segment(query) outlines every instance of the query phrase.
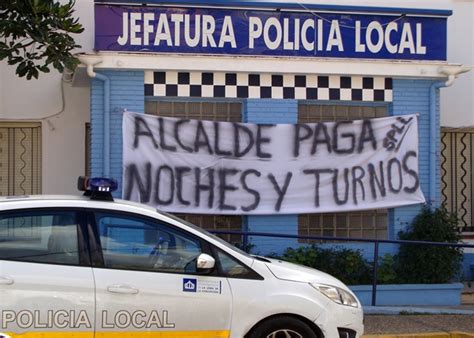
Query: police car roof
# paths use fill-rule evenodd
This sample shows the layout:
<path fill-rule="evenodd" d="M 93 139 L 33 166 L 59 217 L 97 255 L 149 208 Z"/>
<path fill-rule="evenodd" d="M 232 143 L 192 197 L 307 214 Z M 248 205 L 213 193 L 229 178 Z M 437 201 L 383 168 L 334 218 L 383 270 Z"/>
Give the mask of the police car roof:
<path fill-rule="evenodd" d="M 88 201 L 96 203 L 100 203 L 122 205 L 141 208 L 150 211 L 158 212 L 155 208 L 139 203 L 118 199 L 114 199 L 114 201 L 91 200 L 89 196 L 65 195 L 22 195 L 20 196 L 12 196 L 0 197 L 0 203 L 7 202 L 35 201 Z"/>
<path fill-rule="evenodd" d="M 0 201 L 2 202 L 13 201 L 34 200 L 87 200 L 88 198 L 84 196 L 66 195 L 14 195 L 12 196 L 8 196 L 0 197 Z"/>

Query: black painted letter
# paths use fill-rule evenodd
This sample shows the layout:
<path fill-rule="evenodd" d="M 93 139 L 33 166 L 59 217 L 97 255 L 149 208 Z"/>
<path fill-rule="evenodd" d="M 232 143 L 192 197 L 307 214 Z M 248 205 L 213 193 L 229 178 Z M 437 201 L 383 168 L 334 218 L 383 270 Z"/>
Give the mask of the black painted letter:
<path fill-rule="evenodd" d="M 175 146 L 171 146 L 167 144 L 166 144 L 164 120 L 163 118 L 159 118 L 159 129 L 160 145 L 162 149 L 169 151 L 176 152 L 176 148 Z"/>
<path fill-rule="evenodd" d="M 268 177 L 271 182 L 272 183 L 274 188 L 278 195 L 277 203 L 275 205 L 275 211 L 280 211 L 282 203 L 286 193 L 293 174 L 289 171 L 286 175 L 285 181 L 282 188 L 281 189 L 273 174 L 269 174 Z"/>
<path fill-rule="evenodd" d="M 294 126 L 294 157 L 298 157 L 300 152 L 300 144 L 301 142 L 310 138 L 312 134 L 312 130 L 311 129 L 308 125 L 304 124 L 297 124 L 295 125 Z M 302 136 L 300 131 L 302 128 L 305 131 Z"/>
<path fill-rule="evenodd" d="M 272 154 L 263 152 L 262 149 L 262 145 L 266 143 L 271 143 L 271 139 L 267 137 L 263 137 L 262 134 L 262 130 L 266 128 L 271 128 L 276 126 L 273 124 L 259 124 L 257 127 L 256 147 L 257 155 L 260 158 L 272 158 Z"/>
<path fill-rule="evenodd" d="M 143 203 L 147 203 L 150 201 L 151 189 L 152 186 L 151 181 L 151 163 L 147 162 L 145 165 L 145 176 L 143 182 L 137 167 L 135 163 L 133 163 L 126 166 L 125 171 L 125 177 L 126 181 L 125 186 L 125 194 L 124 198 L 127 200 L 131 200 L 131 194 L 134 187 L 135 182 L 137 183 L 139 192 L 140 198 L 139 202 Z"/>
<path fill-rule="evenodd" d="M 169 205 L 173 203 L 175 182 L 174 173 L 173 169 L 169 166 L 165 165 L 161 165 L 158 169 L 156 173 L 156 181 L 155 200 L 158 205 Z M 161 181 L 162 171 L 166 171 L 165 170 L 169 172 L 169 185 L 170 195 L 168 199 L 161 199 L 160 195 L 160 191 L 162 186 Z"/>
<path fill-rule="evenodd" d="M 362 200 L 365 201 L 365 189 L 362 180 L 365 175 L 365 171 L 362 167 L 358 166 L 356 166 L 352 168 L 352 177 L 353 197 L 353 201 L 356 206 L 358 204 L 357 193 L 357 186 L 359 185 L 361 189 L 362 196 Z M 359 173 L 356 172 L 358 171 Z"/>
<path fill-rule="evenodd" d="M 360 153 L 363 151 L 365 142 L 370 142 L 374 151 L 375 150 L 377 149 L 377 144 L 373 129 L 371 120 L 363 120 L 362 130 L 360 136 L 358 148 L 358 152 Z"/>
<path fill-rule="evenodd" d="M 380 180 L 377 175 L 375 167 L 375 165 L 371 163 L 368 164 L 368 168 L 370 179 L 370 184 L 372 196 L 375 201 L 377 198 L 377 192 L 376 185 L 380 193 L 381 197 L 385 197 L 386 196 L 386 192 L 384 176 L 384 172 L 383 161 L 380 161 L 379 164 Z"/>
<path fill-rule="evenodd" d="M 243 125 L 236 123 L 233 124 L 234 130 L 234 157 L 238 158 L 244 156 L 251 150 L 254 145 L 254 139 L 252 131 L 247 127 Z M 242 150 L 241 149 L 241 143 L 242 141 L 240 133 L 242 131 L 247 135 L 248 139 L 248 143 L 246 147 Z"/>
<path fill-rule="evenodd" d="M 180 135 L 181 134 L 180 129 L 180 127 L 182 124 L 190 122 L 190 120 L 186 119 L 177 120 L 174 126 L 174 136 L 176 141 L 181 148 L 190 153 L 194 152 L 192 148 L 187 146 L 182 143 Z"/>
<path fill-rule="evenodd" d="M 416 192 L 419 187 L 419 179 L 418 175 L 416 171 L 409 168 L 407 163 L 409 158 L 412 157 L 417 158 L 417 153 L 414 151 L 408 151 L 405 155 L 403 159 L 403 170 L 408 174 L 414 178 L 415 182 L 413 186 L 414 187 L 404 187 L 404 191 L 408 193 L 412 193 Z"/>
<path fill-rule="evenodd" d="M 200 206 L 200 201 L 201 191 L 209 191 L 208 204 L 208 208 L 211 209 L 213 208 L 214 200 L 214 175 L 215 169 L 207 169 L 207 175 L 209 183 L 208 185 L 201 183 L 201 169 L 197 167 L 194 169 L 195 173 L 195 179 L 196 183 L 195 190 L 195 206 L 198 207 Z"/>
<path fill-rule="evenodd" d="M 318 145 L 321 144 L 326 144 L 327 150 L 329 154 L 332 151 L 330 139 L 328 132 L 327 127 L 325 123 L 317 123 L 315 127 L 313 143 L 311 153 L 313 156 L 317 151 Z M 320 136 L 321 132 L 323 134 L 321 138 Z"/>
<path fill-rule="evenodd" d="M 215 133 L 214 138 L 214 150 L 216 155 L 221 156 L 231 156 L 231 151 L 227 151 L 223 150 L 220 149 L 220 136 L 219 138 L 220 132 L 220 123 L 216 121 L 214 123 L 214 129 Z"/>
<path fill-rule="evenodd" d="M 334 171 L 332 183 L 333 183 L 333 193 L 334 201 L 335 201 L 337 205 L 343 205 L 347 203 L 349 198 L 349 169 L 345 167 L 344 172 L 344 176 L 345 188 L 344 197 L 341 201 L 338 194 L 339 188 L 338 179 L 339 173 L 339 169 L 335 169 Z"/>
<path fill-rule="evenodd" d="M 208 147 L 207 148 L 209 154 L 213 154 L 208 135 L 207 134 L 202 121 L 197 121 L 197 126 L 195 138 L 194 150 L 197 154 L 198 153 L 201 147 L 202 146 Z"/>
<path fill-rule="evenodd" d="M 354 152 L 355 146 L 355 135 L 352 133 L 343 133 L 339 135 L 338 131 L 339 127 L 339 126 L 344 125 L 353 124 L 353 122 L 351 121 L 338 121 L 340 122 L 336 122 L 333 128 L 333 147 L 334 151 L 338 154 L 351 154 Z M 339 138 L 343 139 L 349 139 L 350 141 L 350 147 L 345 149 L 339 149 Z"/>
<path fill-rule="evenodd" d="M 400 162 L 397 158 L 391 158 L 388 163 L 388 167 L 387 172 L 388 170 L 388 176 L 389 190 L 394 193 L 398 193 L 397 194 L 401 191 L 403 184 L 402 172 L 402 168 Z M 393 183 L 394 177 L 392 171 L 393 165 L 396 165 L 398 170 L 397 169 L 398 175 L 398 186 L 396 189 L 394 186 L 394 181 Z"/>
<path fill-rule="evenodd" d="M 303 171 L 304 175 L 309 175 L 313 174 L 315 177 L 316 182 L 315 185 L 315 207 L 319 207 L 320 205 L 319 191 L 320 185 L 320 175 L 323 174 L 332 174 L 334 170 L 330 169 L 308 169 Z"/>
<path fill-rule="evenodd" d="M 153 143 L 154 146 L 157 150 L 158 146 L 158 145 L 150 128 L 144 118 L 140 117 L 141 116 L 136 116 L 135 119 L 134 143 L 133 145 L 134 149 L 138 148 L 139 144 L 139 136 L 146 136 L 150 138 Z M 141 128 L 142 127 L 146 130 L 142 130 Z"/>
<path fill-rule="evenodd" d="M 231 185 L 227 184 L 227 176 L 233 176 L 235 175 L 240 171 L 236 169 L 229 169 L 225 168 L 223 169 L 219 169 L 219 209 L 222 210 L 236 210 L 236 207 L 232 205 L 229 205 L 225 203 L 226 196 L 226 192 L 229 191 L 235 191 L 239 189 L 234 185 Z"/>
<path fill-rule="evenodd" d="M 182 195 L 183 191 L 183 178 L 186 174 L 187 173 L 191 171 L 191 168 L 182 166 L 175 168 L 176 184 L 177 194 L 177 198 L 180 203 L 184 205 L 190 205 L 190 202 L 184 199 Z"/>
<path fill-rule="evenodd" d="M 241 183 L 245 191 L 254 196 L 254 201 L 255 202 L 250 205 L 246 206 L 242 206 L 241 209 L 246 212 L 254 210 L 257 208 L 260 202 L 260 193 L 256 190 L 250 188 L 247 183 L 246 179 L 248 175 L 252 174 L 260 178 L 261 174 L 259 171 L 253 169 L 249 169 L 244 171 L 241 176 Z"/>

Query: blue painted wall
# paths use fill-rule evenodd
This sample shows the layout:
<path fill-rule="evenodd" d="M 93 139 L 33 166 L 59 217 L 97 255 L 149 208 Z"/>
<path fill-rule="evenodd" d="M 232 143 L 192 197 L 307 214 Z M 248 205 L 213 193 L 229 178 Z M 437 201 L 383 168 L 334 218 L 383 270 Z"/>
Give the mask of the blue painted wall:
<path fill-rule="evenodd" d="M 109 70 L 98 72 L 109 77 L 111 90 L 110 97 L 111 116 L 110 129 L 111 154 L 110 165 L 110 176 L 119 180 L 119 189 L 113 194 L 117 197 L 121 196 L 122 182 L 122 117 L 124 109 L 135 112 L 144 112 L 144 71 L 116 71 Z M 102 81 L 94 79 L 91 85 L 91 176 L 103 176 L 103 147 L 104 141 L 103 124 L 104 104 L 103 99 L 104 89 Z"/>
<path fill-rule="evenodd" d="M 470 252 L 472 253 L 466 253 L 464 254 L 463 267 L 463 280 L 468 281 L 474 281 L 474 253 Z"/>
<path fill-rule="evenodd" d="M 111 78 L 111 176 L 117 178 L 121 185 L 122 173 L 122 114 L 124 109 L 137 112 L 144 112 L 144 106 L 145 100 L 143 87 L 144 81 L 144 71 L 116 71 L 109 70 L 101 73 Z M 421 80 L 393 80 L 393 102 L 390 106 L 390 114 L 399 115 L 419 113 L 420 149 L 420 176 L 421 188 L 427 197 L 429 192 L 429 142 L 435 142 L 438 154 L 440 145 L 439 135 L 435 140 L 430 140 L 429 131 L 429 89 L 433 81 Z M 242 118 L 243 122 L 258 123 L 297 123 L 298 100 L 248 99 L 243 104 Z M 103 175 L 103 169 L 103 101 L 103 82 L 93 79 L 91 87 L 91 135 L 92 139 L 91 156 L 91 163 L 92 175 Z M 283 216 L 249 216 L 244 218 L 243 228 L 250 231 L 275 232 L 293 234 L 298 234 L 298 215 L 285 215 Z M 391 209 L 389 216 L 389 238 L 396 238 L 399 231 L 404 229 L 409 225 L 420 209 L 420 205 Z M 251 242 L 255 245 L 255 251 L 264 254 L 272 252 L 282 252 L 286 247 L 299 245 L 296 240 L 279 240 L 264 238 L 252 238 Z M 372 245 L 363 246 L 357 245 L 358 248 L 363 248 L 369 258 L 372 253 Z M 438 179 L 436 190 L 438 203 L 440 198 L 440 183 Z M 436 175 L 440 178 L 439 159 L 439 154 L 437 158 Z M 393 252 L 396 248 L 391 249 L 384 248 L 384 251 Z M 439 106 L 438 104 L 437 122 L 439 125 Z"/>
<path fill-rule="evenodd" d="M 429 198 L 429 176 L 430 172 L 429 153 L 430 142 L 435 142 L 436 146 L 437 160 L 434 170 L 436 170 L 437 184 L 435 188 L 437 192 L 437 200 L 431 202 L 439 203 L 440 199 L 440 165 L 439 158 L 440 142 L 439 131 L 435 140 L 431 140 L 429 135 L 430 129 L 430 87 L 434 81 L 422 80 L 393 80 L 393 103 L 390 110 L 391 115 L 399 115 L 419 113 L 419 171 L 421 188 L 426 198 Z M 415 205 L 392 209 L 390 212 L 389 219 L 389 239 L 398 239 L 398 232 L 406 228 L 421 209 L 421 205 Z M 439 93 L 438 91 L 437 110 L 436 116 L 437 124 L 437 130 L 439 130 Z"/>
<path fill-rule="evenodd" d="M 412 285 L 408 284 L 402 285 L 379 285 L 377 288 L 377 306 L 404 306 L 408 305 L 439 306 L 459 306 L 461 303 L 461 291 L 464 285 L 458 282 L 453 284 L 418 284 Z M 356 295 L 363 306 L 367 306 L 371 305 L 372 293 L 372 286 L 365 285 L 363 286 L 351 286 L 350 288 Z"/>

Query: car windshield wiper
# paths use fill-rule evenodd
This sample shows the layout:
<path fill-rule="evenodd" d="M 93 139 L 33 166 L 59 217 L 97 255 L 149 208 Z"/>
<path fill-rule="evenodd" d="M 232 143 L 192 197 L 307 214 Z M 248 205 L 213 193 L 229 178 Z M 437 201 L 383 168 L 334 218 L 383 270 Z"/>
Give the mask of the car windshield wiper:
<path fill-rule="evenodd" d="M 271 263 L 271 261 L 265 257 L 260 256 L 256 255 L 250 255 L 254 258 L 260 261 L 266 262 L 267 263 Z"/>

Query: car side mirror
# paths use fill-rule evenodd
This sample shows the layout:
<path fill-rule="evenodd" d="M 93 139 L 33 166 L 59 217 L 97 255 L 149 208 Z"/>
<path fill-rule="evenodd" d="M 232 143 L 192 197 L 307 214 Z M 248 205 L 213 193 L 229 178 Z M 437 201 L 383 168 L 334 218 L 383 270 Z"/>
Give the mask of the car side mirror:
<path fill-rule="evenodd" d="M 215 259 L 211 256 L 207 254 L 203 253 L 201 253 L 197 258 L 196 263 L 196 267 L 198 272 L 203 273 L 208 273 L 212 271 L 214 269 L 215 265 Z"/>

